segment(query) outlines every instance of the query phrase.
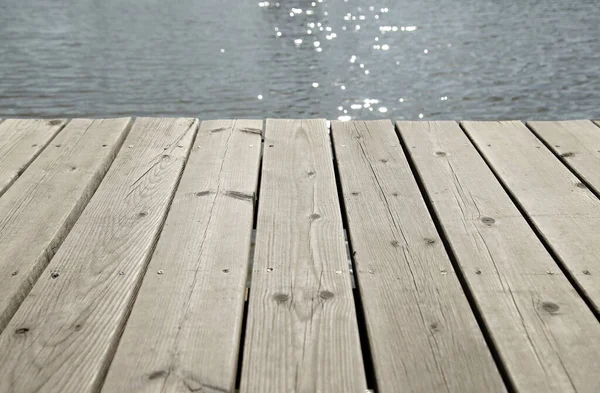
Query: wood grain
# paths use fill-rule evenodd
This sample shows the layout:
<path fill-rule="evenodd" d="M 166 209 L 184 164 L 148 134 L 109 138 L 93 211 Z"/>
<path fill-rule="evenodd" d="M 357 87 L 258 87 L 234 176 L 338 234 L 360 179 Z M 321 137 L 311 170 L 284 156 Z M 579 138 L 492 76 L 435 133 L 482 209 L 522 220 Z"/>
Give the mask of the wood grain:
<path fill-rule="evenodd" d="M 0 333 L 5 326 L 46 266 L 62 242 L 101 181 L 126 136 L 130 119 L 90 120 L 81 119 L 72 121 L 39 156 L 0 199 L 0 242 L 2 249 L 0 256 L 0 268 L 3 273 L 0 277 Z M 37 125 L 46 132 L 58 132 Z"/>
<path fill-rule="evenodd" d="M 261 149 L 262 120 L 203 121 L 144 280 L 106 380 L 102 392 L 184 392 L 191 391 L 214 392 L 233 392 L 235 385 L 253 219 L 253 204 L 257 186 Z M 161 276 L 155 273 L 160 270 L 165 271 Z"/>
<path fill-rule="evenodd" d="M 351 245 L 354 251 L 355 270 L 364 311 L 379 393 L 406 392 L 428 393 L 504 392 L 505 387 L 457 277 L 436 230 L 390 121 L 384 120 L 364 122 L 332 122 L 332 133 L 345 204 Z"/>
<path fill-rule="evenodd" d="M 588 185 L 595 191 L 597 195 L 600 195 L 600 128 L 590 121 L 586 120 L 581 120 L 577 121 L 565 121 L 529 122 L 527 123 L 537 136 L 544 141 L 549 148 L 587 184 L 579 183 L 578 187 L 585 187 Z"/>
<path fill-rule="evenodd" d="M 572 287 L 476 150 L 456 122 L 398 122 L 397 127 L 427 192 L 446 237 L 457 259 L 494 343 L 517 391 L 524 393 L 549 392 L 600 392 L 600 375 L 596 372 L 600 367 L 600 325 L 585 303 Z"/>
<path fill-rule="evenodd" d="M 0 120 L 0 196 L 2 196 L 10 186 L 23 172 L 65 125 L 68 121 L 62 120 L 9 119 L 5 121 Z"/>
<path fill-rule="evenodd" d="M 257 230 L 256 247 L 242 370 L 241 393 L 315 392 L 330 393 L 365 393 L 366 385 L 339 205 L 329 139 L 324 120 L 267 120 Z"/>
<path fill-rule="evenodd" d="M 600 200 L 588 189 L 579 187 L 580 180 L 566 168 L 523 123 L 516 121 L 508 122 L 463 122 L 465 130 L 493 170 L 524 211 L 592 304 L 597 316 L 600 304 L 600 267 L 597 262 L 600 249 L 598 233 L 600 226 Z"/>
<path fill-rule="evenodd" d="M 124 145 L 94 196 L 51 262 L 0 337 L 0 391 L 25 393 L 32 392 L 90 393 L 98 390 L 118 341 L 178 182 L 198 124 L 195 119 L 152 119 L 138 118 L 134 123 Z"/>

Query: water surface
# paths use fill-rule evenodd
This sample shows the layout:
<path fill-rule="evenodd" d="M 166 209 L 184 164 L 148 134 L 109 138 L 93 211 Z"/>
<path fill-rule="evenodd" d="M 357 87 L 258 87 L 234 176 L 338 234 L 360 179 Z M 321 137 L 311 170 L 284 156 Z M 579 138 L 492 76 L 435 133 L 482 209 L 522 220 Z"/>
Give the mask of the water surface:
<path fill-rule="evenodd" d="M 0 7 L 0 117 L 111 116 L 134 115 L 198 116 L 206 118 L 322 117 L 348 119 L 396 118 L 401 119 L 545 119 L 600 118 L 600 13 L 596 0 L 334 0 L 261 2 L 253 0 L 2 0 Z"/>

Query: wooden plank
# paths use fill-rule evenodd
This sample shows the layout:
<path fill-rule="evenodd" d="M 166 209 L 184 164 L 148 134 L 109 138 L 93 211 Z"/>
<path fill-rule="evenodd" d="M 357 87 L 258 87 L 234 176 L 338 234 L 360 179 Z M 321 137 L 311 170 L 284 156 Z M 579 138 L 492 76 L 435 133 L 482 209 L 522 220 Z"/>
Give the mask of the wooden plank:
<path fill-rule="evenodd" d="M 242 371 L 241 392 L 284 392 L 363 393 L 367 390 L 344 240 L 343 230 L 329 140 L 325 120 L 275 120 L 267 119 L 255 252 Z"/>
<path fill-rule="evenodd" d="M 516 121 L 505 122 L 463 122 L 464 128 L 489 164 L 550 246 L 594 307 L 594 311 L 598 314 L 600 303 L 600 282 L 597 278 L 600 273 L 598 258 L 600 254 L 600 242 L 598 242 L 598 228 L 600 228 L 600 200 L 588 189 L 579 187 L 580 180 L 563 165 L 523 123 Z"/>
<path fill-rule="evenodd" d="M 136 119 L 124 145 L 97 191 L 51 262 L 0 337 L 0 392 L 97 392 L 115 349 L 157 237 L 162 225 L 194 136 L 198 122 L 192 119 Z"/>
<path fill-rule="evenodd" d="M 456 257 L 494 343 L 517 391 L 525 393 L 550 392 L 600 392 L 600 324 L 563 274 L 474 147 L 455 122 L 398 122 L 397 126 L 419 174 L 449 243 Z"/>
<path fill-rule="evenodd" d="M 101 181 L 126 136 L 130 119 L 92 120 L 81 119 L 72 121 L 39 156 L 0 199 L 0 242 L 2 249 L 0 256 L 0 270 L 5 273 L 0 275 L 0 333 L 5 326 L 46 266 L 62 242 Z"/>
<path fill-rule="evenodd" d="M 2 196 L 10 186 L 23 172 L 50 142 L 65 125 L 68 121 L 62 120 L 9 119 L 3 122 L 0 119 L 0 196 Z"/>
<path fill-rule="evenodd" d="M 390 121 L 384 120 L 364 122 L 332 122 L 332 132 L 345 205 L 351 244 L 354 251 L 355 271 L 360 291 L 379 393 L 398 392 L 400 386 L 403 392 L 505 392 L 505 387 L 457 277 L 436 230 Z"/>
<path fill-rule="evenodd" d="M 253 203 L 257 185 L 261 150 L 262 120 L 240 120 L 236 121 L 204 121 L 201 126 L 155 251 L 103 388 L 103 392 L 148 392 L 181 391 L 234 392 L 253 220 Z M 155 274 L 163 269 L 164 275 Z"/>
<path fill-rule="evenodd" d="M 550 149 L 568 166 L 595 191 L 597 195 L 600 195 L 600 130 L 593 122 L 586 120 L 580 120 L 578 121 L 529 122 L 527 123 L 539 138 L 543 140 Z M 579 187 L 585 187 L 585 183 L 579 183 Z"/>

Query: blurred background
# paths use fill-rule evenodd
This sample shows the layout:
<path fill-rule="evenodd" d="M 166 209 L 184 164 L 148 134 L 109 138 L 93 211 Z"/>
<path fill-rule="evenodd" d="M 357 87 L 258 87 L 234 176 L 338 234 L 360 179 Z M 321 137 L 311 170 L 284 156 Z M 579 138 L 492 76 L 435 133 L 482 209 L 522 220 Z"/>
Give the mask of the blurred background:
<path fill-rule="evenodd" d="M 597 0 L 280 0 L 276 2 L 251 0 L 0 0 L 0 117 L 198 116 L 203 118 L 324 117 L 330 119 L 555 119 L 600 118 L 600 12 Z"/>

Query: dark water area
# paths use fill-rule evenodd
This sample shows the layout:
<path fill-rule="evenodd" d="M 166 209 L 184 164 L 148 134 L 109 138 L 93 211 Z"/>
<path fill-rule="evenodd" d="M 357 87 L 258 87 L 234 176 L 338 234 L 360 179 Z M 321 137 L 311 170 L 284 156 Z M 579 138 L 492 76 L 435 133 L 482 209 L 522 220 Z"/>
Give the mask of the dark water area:
<path fill-rule="evenodd" d="M 0 0 L 0 117 L 194 116 L 204 118 L 322 117 L 330 119 L 553 119 L 600 118 L 600 7 L 597 0 L 321 0 L 281 0 L 274 2 L 247 0 Z"/>

